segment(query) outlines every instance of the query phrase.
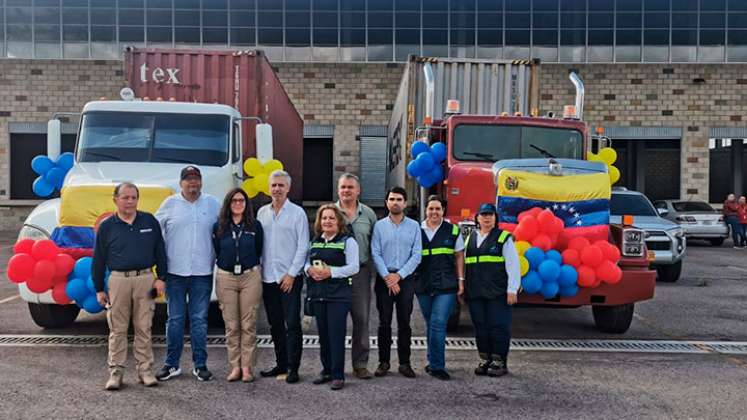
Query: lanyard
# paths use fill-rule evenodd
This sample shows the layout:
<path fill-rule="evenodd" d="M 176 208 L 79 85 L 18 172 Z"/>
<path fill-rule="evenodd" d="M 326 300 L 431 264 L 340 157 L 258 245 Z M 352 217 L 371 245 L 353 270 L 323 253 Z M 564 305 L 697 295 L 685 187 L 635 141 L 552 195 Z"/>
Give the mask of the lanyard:
<path fill-rule="evenodd" d="M 244 226 L 243 221 L 239 226 L 238 224 L 239 230 L 238 235 L 234 227 L 232 225 L 232 236 L 234 240 L 235 246 L 235 261 L 237 265 L 240 262 L 239 249 L 240 240 L 244 232 Z"/>

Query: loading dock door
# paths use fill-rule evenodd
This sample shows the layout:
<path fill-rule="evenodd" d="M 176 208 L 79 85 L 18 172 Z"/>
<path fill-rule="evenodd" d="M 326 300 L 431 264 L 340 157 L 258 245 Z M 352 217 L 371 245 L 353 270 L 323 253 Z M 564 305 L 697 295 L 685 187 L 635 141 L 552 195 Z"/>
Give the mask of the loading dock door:
<path fill-rule="evenodd" d="M 305 138 L 303 145 L 304 160 L 303 171 L 303 201 L 319 201 L 328 202 L 332 201 L 333 185 L 333 138 L 315 138 Z"/>
<path fill-rule="evenodd" d="M 619 155 L 615 164 L 621 172 L 621 179 L 615 186 L 623 186 L 629 189 L 643 192 L 650 200 L 671 199 L 680 199 L 680 157 L 681 149 L 680 140 L 666 139 L 613 139 L 612 145 Z"/>

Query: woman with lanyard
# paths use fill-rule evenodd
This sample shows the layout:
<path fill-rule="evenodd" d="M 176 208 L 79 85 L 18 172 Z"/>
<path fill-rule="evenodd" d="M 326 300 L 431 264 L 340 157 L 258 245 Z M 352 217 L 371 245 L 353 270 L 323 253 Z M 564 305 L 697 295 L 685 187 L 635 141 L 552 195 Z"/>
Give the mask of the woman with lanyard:
<path fill-rule="evenodd" d="M 445 369 L 445 344 L 447 323 L 457 299 L 457 295 L 462 296 L 464 289 L 464 243 L 458 226 L 444 220 L 444 202 L 437 196 L 433 195 L 427 198 L 426 219 L 422 223 L 422 259 L 417 271 L 415 290 L 426 325 L 428 365 L 425 372 L 438 379 L 447 380 L 451 377 Z"/>
<path fill-rule="evenodd" d="M 467 237 L 465 253 L 466 281 L 465 292 L 472 320 L 474 325 L 479 356 L 482 361 L 475 370 L 475 375 L 501 376 L 508 373 L 507 362 L 511 336 L 512 305 L 517 302 L 517 294 L 520 283 L 520 269 L 519 258 L 512 237 L 508 231 L 503 231 L 496 227 L 496 209 L 494 205 L 485 203 L 480 206 L 476 216 L 477 228 Z"/>
<path fill-rule="evenodd" d="M 354 237 L 350 236 L 342 212 L 333 204 L 325 204 L 318 209 L 314 226 L 315 237 L 312 241 L 304 271 L 307 275 L 307 303 L 305 307 L 305 314 L 315 316 L 320 340 L 320 356 L 323 369 L 319 378 L 312 382 L 317 385 L 331 382 L 330 388 L 336 391 L 344 387 L 345 345 L 347 318 L 352 298 L 352 277 L 359 271 L 359 249 Z"/>
<path fill-rule="evenodd" d="M 241 188 L 235 188 L 226 195 L 220 212 L 218 221 L 213 228 L 213 243 L 217 258 L 216 292 L 221 308 L 225 326 L 228 360 L 231 370 L 227 377 L 228 381 L 252 382 L 254 378 L 252 371 L 256 357 L 256 330 L 257 314 L 262 294 L 261 270 L 259 266 L 263 243 L 263 232 L 261 224 L 254 218 L 251 204 L 247 195 Z"/>

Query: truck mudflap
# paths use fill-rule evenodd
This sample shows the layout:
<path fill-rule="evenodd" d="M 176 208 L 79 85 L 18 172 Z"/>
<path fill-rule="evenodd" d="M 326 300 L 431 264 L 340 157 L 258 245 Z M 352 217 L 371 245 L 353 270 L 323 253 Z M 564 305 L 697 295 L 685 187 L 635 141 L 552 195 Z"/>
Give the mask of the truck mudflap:
<path fill-rule="evenodd" d="M 546 299 L 539 294 L 532 294 L 520 293 L 518 299 L 519 304 L 550 306 L 562 307 L 567 306 L 572 307 L 590 305 L 600 305 L 604 306 L 625 304 L 652 299 L 654 294 L 656 279 L 656 272 L 648 268 L 628 267 L 622 267 L 623 271 L 623 276 L 619 283 L 612 285 L 603 283 L 594 288 L 580 288 L 577 294 L 572 297 L 557 297 L 550 299 Z"/>

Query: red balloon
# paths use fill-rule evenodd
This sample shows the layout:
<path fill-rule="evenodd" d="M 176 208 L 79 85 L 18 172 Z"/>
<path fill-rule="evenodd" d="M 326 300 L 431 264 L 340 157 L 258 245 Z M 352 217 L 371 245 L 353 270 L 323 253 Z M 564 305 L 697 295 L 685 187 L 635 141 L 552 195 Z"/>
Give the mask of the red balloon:
<path fill-rule="evenodd" d="M 539 224 L 536 219 L 536 218 L 532 216 L 528 216 L 523 219 L 519 224 L 519 226 L 524 232 L 527 237 L 528 238 L 523 240 L 529 240 L 533 238 L 538 234 L 539 228 Z"/>
<path fill-rule="evenodd" d="M 22 253 L 31 254 L 31 250 L 36 240 L 30 239 L 24 239 L 19 241 L 15 244 L 13 248 L 14 254 L 18 254 Z"/>
<path fill-rule="evenodd" d="M 617 263 L 620 259 L 621 255 L 619 249 L 613 244 L 606 241 L 600 241 L 595 242 L 595 245 L 599 246 L 602 251 L 604 255 L 604 259 L 612 262 Z"/>
<path fill-rule="evenodd" d="M 19 253 L 11 257 L 8 263 L 7 270 L 7 274 L 9 281 L 16 283 L 22 283 L 32 276 L 34 272 L 35 261 L 31 255 L 24 253 Z"/>
<path fill-rule="evenodd" d="M 577 282 L 580 287 L 595 287 L 596 277 L 595 270 L 592 268 L 583 265 L 577 268 L 578 275 Z"/>
<path fill-rule="evenodd" d="M 571 266 L 577 269 L 581 265 L 581 261 L 580 257 L 579 252 L 574 249 L 567 249 L 561 253 L 563 263 Z"/>
<path fill-rule="evenodd" d="M 589 245 L 581 250 L 580 254 L 583 265 L 588 266 L 594 268 L 598 267 L 604 259 L 603 251 L 597 246 Z"/>
<path fill-rule="evenodd" d="M 543 234 L 538 234 L 532 241 L 531 239 L 531 244 L 535 247 L 541 248 L 544 251 L 549 251 L 552 247 L 552 240 L 547 235 Z"/>
<path fill-rule="evenodd" d="M 38 293 L 42 293 L 52 288 L 54 275 L 55 275 L 55 266 L 54 262 L 46 260 L 40 260 L 42 261 L 37 261 L 34 267 L 34 273 L 26 282 L 28 288 L 33 292 Z"/>
<path fill-rule="evenodd" d="M 590 287 L 594 288 L 598 287 L 602 282 L 601 279 L 597 278 L 596 277 L 594 284 Z"/>
<path fill-rule="evenodd" d="M 546 232 L 552 235 L 558 235 L 562 232 L 565 227 L 563 222 L 561 218 L 556 217 L 552 217 L 550 224 L 546 230 Z"/>
<path fill-rule="evenodd" d="M 66 283 L 59 283 L 54 285 L 52 289 L 52 296 L 53 300 L 59 304 L 67 305 L 65 304 L 71 304 L 72 302 L 67 296 L 65 291 Z"/>
<path fill-rule="evenodd" d="M 622 276 L 622 270 L 615 264 L 609 261 L 604 260 L 596 270 L 596 274 L 598 279 L 606 283 L 611 284 L 616 284 L 621 280 Z"/>
<path fill-rule="evenodd" d="M 61 283 L 66 285 L 68 280 L 67 275 L 61 276 L 57 276 L 57 275 L 53 278 L 52 282 L 53 286 L 55 286 Z"/>
<path fill-rule="evenodd" d="M 574 238 L 569 241 L 568 246 L 569 249 L 574 249 L 580 252 L 585 248 L 589 246 L 590 244 L 589 240 L 584 237 L 579 237 Z"/>
<path fill-rule="evenodd" d="M 42 260 L 48 260 L 53 261 L 59 252 L 59 250 L 54 241 L 47 239 L 36 241 L 32 247 L 32 255 L 37 261 Z"/>
<path fill-rule="evenodd" d="M 75 261 L 70 255 L 61 253 L 56 256 L 54 261 L 56 270 L 56 275 L 58 276 L 67 275 L 74 269 Z"/>

